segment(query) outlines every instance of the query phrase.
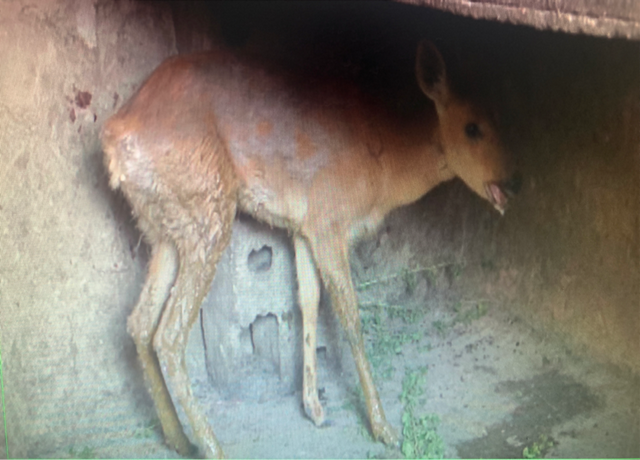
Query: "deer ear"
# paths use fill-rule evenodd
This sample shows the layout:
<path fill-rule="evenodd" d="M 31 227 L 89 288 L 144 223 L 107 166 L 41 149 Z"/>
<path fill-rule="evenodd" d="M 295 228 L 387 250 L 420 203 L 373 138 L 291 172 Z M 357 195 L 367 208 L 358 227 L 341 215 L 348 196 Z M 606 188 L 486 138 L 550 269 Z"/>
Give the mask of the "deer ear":
<path fill-rule="evenodd" d="M 439 52 L 433 43 L 424 39 L 418 45 L 416 61 L 416 75 L 419 86 L 426 96 L 433 100 L 436 104 L 445 105 L 449 95 L 449 91 L 446 76 L 445 64 Z"/>

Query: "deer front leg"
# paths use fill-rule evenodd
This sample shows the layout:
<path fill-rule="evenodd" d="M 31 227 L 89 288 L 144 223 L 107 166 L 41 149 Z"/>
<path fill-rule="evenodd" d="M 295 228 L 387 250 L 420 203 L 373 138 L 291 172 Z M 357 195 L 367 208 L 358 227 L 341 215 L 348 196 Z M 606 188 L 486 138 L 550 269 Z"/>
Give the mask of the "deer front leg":
<path fill-rule="evenodd" d="M 369 422 L 374 437 L 388 445 L 396 445 L 399 440 L 397 432 L 387 421 L 372 375 L 370 365 L 366 356 L 361 328 L 357 299 L 351 278 L 348 257 L 347 239 L 337 232 L 333 234 L 327 232 L 320 238 L 316 238 L 312 246 L 313 254 L 324 283 L 331 297 L 333 307 L 344 329 L 352 351 L 366 403 Z"/>
<path fill-rule="evenodd" d="M 301 236 L 295 236 L 294 241 L 298 287 L 299 302 L 302 314 L 303 324 L 303 403 L 306 415 L 318 426 L 324 424 L 324 411 L 318 397 L 317 384 L 317 371 L 316 340 L 318 309 L 320 294 L 320 288 L 318 275 L 307 243 Z"/>

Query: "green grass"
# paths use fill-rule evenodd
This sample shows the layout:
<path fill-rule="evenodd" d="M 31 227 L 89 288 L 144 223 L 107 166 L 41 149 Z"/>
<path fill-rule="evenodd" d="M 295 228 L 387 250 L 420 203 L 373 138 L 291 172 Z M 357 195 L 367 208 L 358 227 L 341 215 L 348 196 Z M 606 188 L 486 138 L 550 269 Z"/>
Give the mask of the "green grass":
<path fill-rule="evenodd" d="M 450 321 L 440 320 L 432 322 L 432 326 L 441 337 L 444 337 L 452 328 L 458 324 L 470 325 L 474 321 L 479 319 L 486 315 L 489 309 L 488 305 L 488 301 L 483 299 L 484 300 L 477 300 L 461 302 L 457 302 L 453 307 L 455 315 Z"/>
<path fill-rule="evenodd" d="M 422 459 L 443 458 L 444 452 L 444 443 L 437 431 L 439 420 L 436 414 L 416 415 L 417 409 L 423 404 L 421 400 L 424 393 L 423 387 L 425 383 L 427 368 L 420 368 L 415 370 L 406 369 L 402 387 L 402 393 L 400 398 L 404 408 L 402 416 L 402 430 L 403 438 L 401 450 L 405 458 L 418 458 Z"/>
<path fill-rule="evenodd" d="M 391 319 L 401 319 L 404 324 L 414 324 L 420 319 L 424 316 L 424 311 L 417 309 L 400 306 L 388 305 L 385 308 L 387 316 Z"/>
<path fill-rule="evenodd" d="M 392 281 L 399 279 L 402 279 L 408 291 L 412 293 L 417 284 L 417 279 L 415 275 L 419 273 L 426 273 L 430 280 L 434 281 L 438 273 L 438 272 L 444 269 L 448 269 L 452 270 L 452 274 L 457 277 L 461 274 L 463 266 L 460 263 L 447 262 L 424 267 L 419 267 L 412 269 L 405 268 L 398 272 L 387 276 L 374 279 L 361 283 L 356 286 L 356 290 L 363 290 L 375 285 Z"/>
<path fill-rule="evenodd" d="M 523 458 L 528 459 L 533 459 L 544 458 L 547 452 L 554 444 L 547 436 L 543 434 L 544 435 L 540 435 L 539 440 L 535 442 L 530 446 L 525 447 L 523 450 Z"/>
<path fill-rule="evenodd" d="M 451 326 L 449 322 L 446 322 L 441 320 L 437 320 L 437 321 L 432 322 L 432 326 L 441 337 L 444 337 L 448 331 Z"/>
<path fill-rule="evenodd" d="M 417 322 L 421 314 L 415 311 L 397 306 L 391 306 L 383 304 L 374 304 L 361 307 L 361 317 L 363 333 L 367 336 L 367 354 L 376 377 L 388 380 L 394 375 L 393 358 L 402 353 L 402 347 L 408 343 L 420 341 L 424 334 L 421 330 L 410 333 L 395 331 L 390 326 L 390 319 L 401 318 L 405 323 L 413 324 Z"/>
<path fill-rule="evenodd" d="M 485 301 L 472 301 L 472 307 L 462 308 L 462 302 L 458 302 L 454 308 L 456 315 L 453 321 L 453 325 L 460 323 L 467 325 L 471 324 L 472 322 L 485 316 L 488 311 L 488 307 Z"/>
<path fill-rule="evenodd" d="M 135 439 L 147 439 L 152 438 L 155 434 L 160 425 L 159 419 L 154 419 L 148 421 L 145 425 L 136 429 L 133 435 Z"/>
<path fill-rule="evenodd" d="M 0 348 L 0 402 L 2 410 L 3 426 L 4 437 L 6 453 L 6 458 L 10 458 L 9 453 L 8 441 L 7 428 L 6 413 L 5 400 L 3 378 L 3 373 L 1 347 Z M 1 337 L 0 340 L 1 343 Z"/>
<path fill-rule="evenodd" d="M 97 458 L 94 448 L 86 446 L 82 450 L 76 451 L 73 447 L 69 449 L 69 458 L 78 459 L 93 459 Z"/>
<path fill-rule="evenodd" d="M 417 285 L 417 279 L 416 272 L 406 269 L 401 272 L 400 276 L 404 283 L 405 289 L 409 294 L 413 294 Z"/>

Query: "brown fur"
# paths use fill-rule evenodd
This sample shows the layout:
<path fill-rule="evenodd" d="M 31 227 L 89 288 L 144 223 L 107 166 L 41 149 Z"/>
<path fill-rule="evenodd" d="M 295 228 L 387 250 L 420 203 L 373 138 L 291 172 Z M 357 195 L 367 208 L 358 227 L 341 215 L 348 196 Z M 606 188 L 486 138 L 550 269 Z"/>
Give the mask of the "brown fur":
<path fill-rule="evenodd" d="M 396 443 L 399 437 L 387 421 L 365 355 L 356 295 L 349 272 L 348 247 L 358 238 L 374 231 L 389 211 L 418 199 L 439 183 L 457 176 L 503 212 L 508 188 L 515 188 L 512 172 L 493 127 L 477 108 L 455 97 L 448 87 L 444 63 L 433 44 L 421 43 L 415 69 L 421 89 L 435 104 L 421 119 L 402 119 L 362 95 L 357 89 L 344 84 L 308 82 L 259 62 L 240 58 L 222 50 L 202 54 L 170 58 L 159 67 L 129 101 L 104 126 L 102 140 L 112 188 L 122 188 L 153 251 L 148 276 L 139 301 L 129 319 L 128 329 L 136 344 L 146 382 L 155 403 L 168 444 L 182 454 L 188 454 L 190 444 L 177 417 L 174 403 L 183 408 L 195 442 L 205 456 L 222 456 L 222 451 L 191 390 L 184 357 L 188 334 L 214 276 L 216 263 L 228 244 L 235 211 L 246 212 L 267 223 L 286 228 L 293 234 L 304 340 L 303 402 L 307 415 L 318 425 L 324 422 L 324 411 L 318 399 L 316 377 L 316 323 L 321 279 L 324 284 L 351 346 L 366 400 L 368 414 L 374 436 L 386 443 Z"/>

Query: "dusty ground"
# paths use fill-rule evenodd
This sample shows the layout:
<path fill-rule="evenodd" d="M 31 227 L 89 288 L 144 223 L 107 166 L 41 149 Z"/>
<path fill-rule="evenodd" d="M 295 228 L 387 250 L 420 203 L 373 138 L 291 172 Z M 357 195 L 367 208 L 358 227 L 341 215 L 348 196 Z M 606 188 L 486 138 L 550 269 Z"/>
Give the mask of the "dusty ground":
<path fill-rule="evenodd" d="M 429 200 L 395 213 L 377 239 L 363 244 L 354 251 L 354 276 L 359 287 L 363 322 L 381 396 L 389 419 L 400 430 L 405 406 L 401 400 L 404 379 L 415 370 L 426 369 L 425 378 L 416 394 L 417 408 L 412 419 L 431 414 L 440 420 L 422 434 L 435 433 L 442 439 L 443 450 L 433 443 L 427 453 L 456 457 L 523 457 L 524 448 L 542 447 L 541 457 L 636 457 L 640 455 L 639 429 L 640 381 L 606 365 L 572 354 L 558 338 L 536 331 L 519 318 L 502 310 L 492 298 L 480 298 L 471 293 L 479 291 L 476 279 L 491 280 L 493 267 L 480 267 L 476 277 L 472 263 L 463 264 L 464 256 L 430 264 L 417 262 L 429 253 L 422 230 L 412 214 L 429 211 Z M 274 370 L 260 362 L 246 363 L 244 384 L 223 396 L 210 386 L 202 373 L 193 376 L 195 392 L 200 398 L 229 458 L 331 458 L 402 457 L 401 452 L 373 442 L 368 434 L 355 370 L 344 340 L 337 349 L 320 350 L 319 373 L 321 391 L 330 424 L 318 429 L 302 414 L 300 394 L 283 391 Z M 112 417 L 112 428 L 103 423 L 99 432 L 86 431 L 85 441 L 32 453 L 42 457 L 124 457 L 169 458 L 177 456 L 164 446 L 149 399 L 140 392 L 138 408 L 127 406 L 115 396 L 103 399 L 102 417 Z M 325 306 L 323 318 L 332 328 L 331 313 Z"/>

